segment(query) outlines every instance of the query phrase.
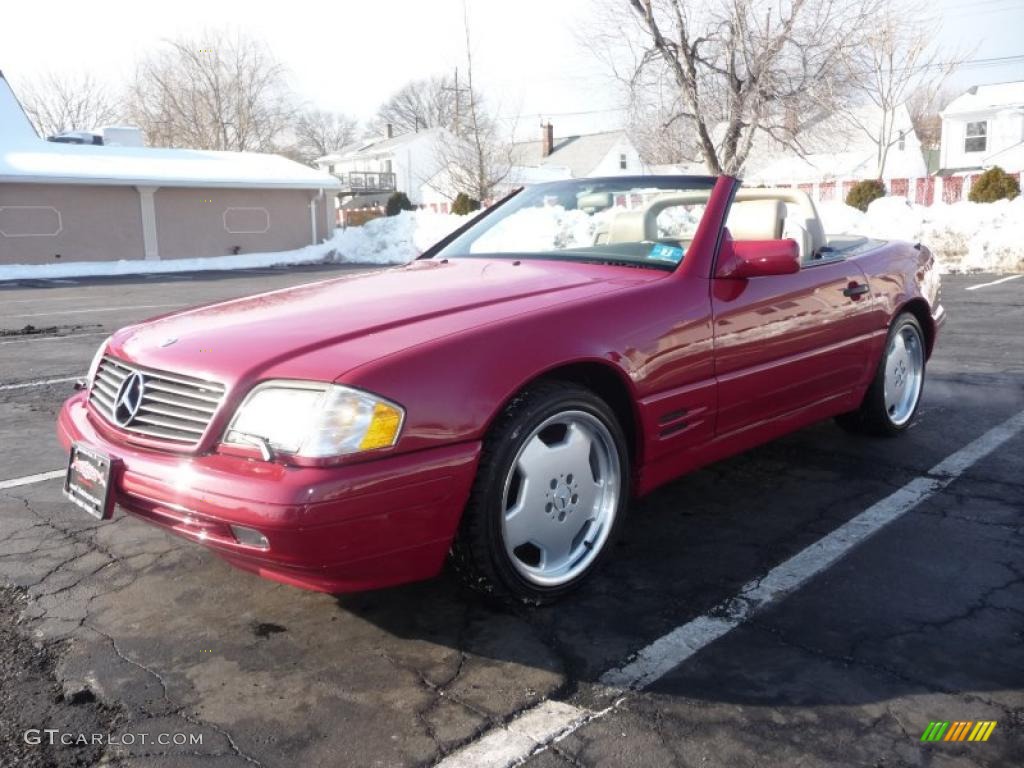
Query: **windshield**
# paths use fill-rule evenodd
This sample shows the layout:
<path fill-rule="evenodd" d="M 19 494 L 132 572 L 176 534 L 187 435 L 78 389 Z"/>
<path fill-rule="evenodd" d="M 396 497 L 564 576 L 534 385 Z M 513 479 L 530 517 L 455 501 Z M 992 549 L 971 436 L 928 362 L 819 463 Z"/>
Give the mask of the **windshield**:
<path fill-rule="evenodd" d="M 616 179 L 588 179 L 550 183 L 528 187 L 459 236 L 436 254 L 436 258 L 469 257 L 553 258 L 605 263 L 620 263 L 672 270 L 682 262 L 702 216 L 714 182 L 714 178 L 653 176 Z"/>

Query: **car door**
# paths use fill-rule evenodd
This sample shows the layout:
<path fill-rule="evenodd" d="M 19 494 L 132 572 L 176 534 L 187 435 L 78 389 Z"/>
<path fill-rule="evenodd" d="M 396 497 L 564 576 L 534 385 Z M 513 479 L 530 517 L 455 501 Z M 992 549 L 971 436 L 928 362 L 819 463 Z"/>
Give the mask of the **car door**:
<path fill-rule="evenodd" d="M 869 373 L 869 348 L 877 331 L 871 319 L 873 302 L 865 274 L 851 261 L 840 258 L 812 260 L 794 274 L 757 277 L 744 280 L 713 278 L 711 286 L 716 377 L 718 384 L 718 412 L 716 436 L 726 436 L 851 393 L 864 382 Z"/>

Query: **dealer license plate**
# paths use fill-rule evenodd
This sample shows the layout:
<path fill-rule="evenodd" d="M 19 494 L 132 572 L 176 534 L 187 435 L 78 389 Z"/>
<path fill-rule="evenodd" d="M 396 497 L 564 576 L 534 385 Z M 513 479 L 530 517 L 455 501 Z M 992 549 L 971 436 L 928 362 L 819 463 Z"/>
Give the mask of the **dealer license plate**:
<path fill-rule="evenodd" d="M 63 490 L 66 497 L 93 516 L 100 519 L 108 519 L 112 517 L 114 502 L 111 486 L 113 459 L 87 446 L 76 444 L 70 450 L 68 467 Z"/>

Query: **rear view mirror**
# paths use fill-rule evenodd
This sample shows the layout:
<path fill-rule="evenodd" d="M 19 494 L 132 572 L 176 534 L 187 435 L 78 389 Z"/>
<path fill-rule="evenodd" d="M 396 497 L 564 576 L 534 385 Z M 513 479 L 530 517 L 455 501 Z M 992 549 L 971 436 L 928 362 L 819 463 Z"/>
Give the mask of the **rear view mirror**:
<path fill-rule="evenodd" d="M 737 279 L 777 275 L 793 274 L 800 270 L 799 251 L 796 241 L 791 239 L 733 241 L 726 229 L 721 245 L 715 276 L 719 278 L 732 278 Z"/>

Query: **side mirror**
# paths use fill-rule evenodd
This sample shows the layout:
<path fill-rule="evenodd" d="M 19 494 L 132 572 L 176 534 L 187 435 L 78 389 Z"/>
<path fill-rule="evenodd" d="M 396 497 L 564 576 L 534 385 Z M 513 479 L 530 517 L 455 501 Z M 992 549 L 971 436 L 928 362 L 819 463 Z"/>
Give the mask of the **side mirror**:
<path fill-rule="evenodd" d="M 727 229 L 723 235 L 715 277 L 737 279 L 798 273 L 800 269 L 798 244 L 793 239 L 745 241 L 733 241 Z"/>

